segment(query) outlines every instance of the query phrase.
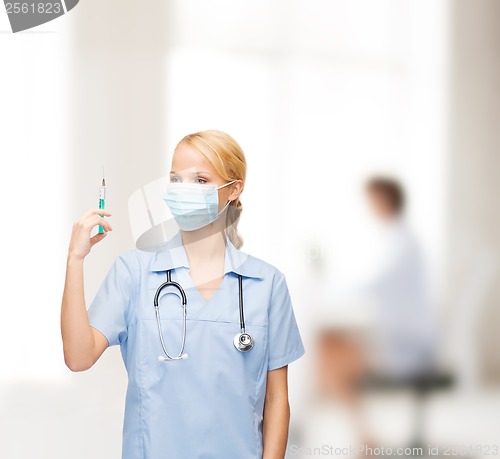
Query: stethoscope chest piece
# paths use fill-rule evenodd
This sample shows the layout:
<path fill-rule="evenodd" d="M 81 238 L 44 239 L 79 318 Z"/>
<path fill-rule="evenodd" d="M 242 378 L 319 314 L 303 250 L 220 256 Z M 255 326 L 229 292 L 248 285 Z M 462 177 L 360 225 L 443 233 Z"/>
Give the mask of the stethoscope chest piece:
<path fill-rule="evenodd" d="M 243 307 L 243 299 L 242 276 L 238 273 L 239 293 L 239 302 L 240 324 L 240 332 L 234 338 L 233 343 L 236 349 L 241 352 L 246 352 L 252 349 L 254 344 L 253 339 L 250 334 L 246 333 L 245 329 L 245 325 Z"/>
<path fill-rule="evenodd" d="M 254 342 L 253 343 L 253 338 L 247 333 L 238 333 L 234 338 L 233 342 L 236 349 L 241 352 L 246 352 L 253 348 Z"/>

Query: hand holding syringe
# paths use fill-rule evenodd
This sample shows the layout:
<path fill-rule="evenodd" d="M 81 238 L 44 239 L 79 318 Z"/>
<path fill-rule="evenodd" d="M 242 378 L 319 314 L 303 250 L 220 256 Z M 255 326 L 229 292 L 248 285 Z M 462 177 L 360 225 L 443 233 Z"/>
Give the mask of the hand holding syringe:
<path fill-rule="evenodd" d="M 84 258 L 90 251 L 94 244 L 102 240 L 106 236 L 108 231 L 112 231 L 112 228 L 108 220 L 103 219 L 101 215 L 107 216 L 111 216 L 111 213 L 103 209 L 91 209 L 74 222 L 69 249 L 69 255 L 79 258 Z M 100 224 L 103 226 L 105 232 L 96 234 L 92 237 L 90 237 L 90 233 L 95 226 Z"/>
<path fill-rule="evenodd" d="M 100 215 L 111 216 L 110 212 L 95 208 L 89 210 L 74 222 L 68 252 L 65 284 L 61 307 L 61 331 L 63 342 L 64 359 L 67 366 L 74 371 L 81 371 L 90 367 L 99 357 L 108 345 L 107 339 L 89 325 L 84 294 L 84 272 L 83 268 L 84 260 L 90 251 L 93 245 L 105 238 L 107 233 L 113 229 L 108 221 Z M 90 238 L 90 234 L 94 227 L 102 224 L 105 232 L 96 234 Z"/>

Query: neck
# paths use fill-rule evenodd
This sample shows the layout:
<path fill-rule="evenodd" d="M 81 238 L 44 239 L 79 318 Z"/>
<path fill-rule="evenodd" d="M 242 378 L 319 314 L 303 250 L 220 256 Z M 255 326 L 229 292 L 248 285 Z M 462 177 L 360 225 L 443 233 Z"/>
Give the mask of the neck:
<path fill-rule="evenodd" d="M 226 245 L 225 235 L 223 231 L 214 231 L 210 224 L 206 227 L 193 231 L 181 231 L 182 240 L 189 260 L 194 263 L 205 262 L 223 257 L 224 257 Z"/>

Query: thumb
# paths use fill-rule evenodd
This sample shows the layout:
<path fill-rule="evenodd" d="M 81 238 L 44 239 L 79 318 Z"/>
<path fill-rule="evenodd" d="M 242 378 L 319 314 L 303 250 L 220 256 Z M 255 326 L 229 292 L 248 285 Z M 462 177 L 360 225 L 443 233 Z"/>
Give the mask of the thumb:
<path fill-rule="evenodd" d="M 91 245 L 93 245 L 105 238 L 107 234 L 107 232 L 103 233 L 99 233 L 92 237 L 90 240 Z"/>

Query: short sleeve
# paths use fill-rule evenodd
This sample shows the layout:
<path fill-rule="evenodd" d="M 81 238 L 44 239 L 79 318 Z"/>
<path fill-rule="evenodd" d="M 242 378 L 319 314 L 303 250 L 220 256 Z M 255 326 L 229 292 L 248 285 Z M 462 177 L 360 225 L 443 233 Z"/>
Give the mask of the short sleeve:
<path fill-rule="evenodd" d="M 269 312 L 268 337 L 269 350 L 268 357 L 268 370 L 273 370 L 285 366 L 294 361 L 303 355 L 305 351 L 296 320 L 286 280 L 283 274 L 279 270 L 274 279 Z"/>
<path fill-rule="evenodd" d="M 87 312 L 90 325 L 100 331 L 107 339 L 110 346 L 121 344 L 126 340 L 130 313 L 130 306 L 133 300 L 134 292 L 133 270 L 134 266 L 130 266 L 130 251 L 116 257 L 116 258 L 99 288 L 95 297 L 89 307 Z"/>

